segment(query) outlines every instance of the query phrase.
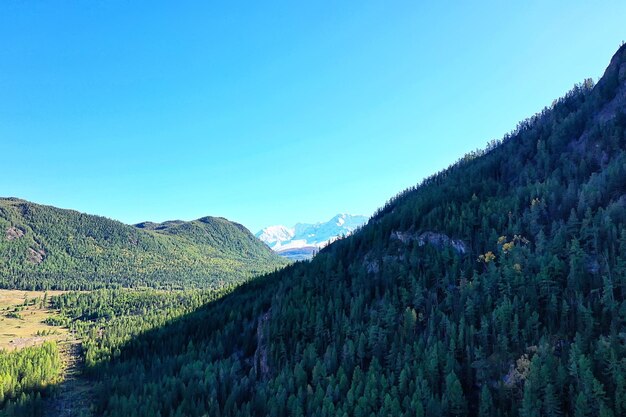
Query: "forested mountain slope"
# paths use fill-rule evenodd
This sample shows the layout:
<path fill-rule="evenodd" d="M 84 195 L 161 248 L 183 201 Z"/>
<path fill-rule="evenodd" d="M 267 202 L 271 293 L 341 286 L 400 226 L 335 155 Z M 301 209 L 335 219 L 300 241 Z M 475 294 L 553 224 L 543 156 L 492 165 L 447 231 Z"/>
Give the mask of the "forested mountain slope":
<path fill-rule="evenodd" d="M 272 271 L 285 263 L 245 228 L 222 218 L 207 217 L 189 222 L 173 222 L 132 226 L 102 217 L 36 204 L 13 198 L 0 199 L 0 287 L 35 289 L 87 289 L 105 286 L 210 287 L 238 283 L 257 274 Z"/>
<path fill-rule="evenodd" d="M 626 53 L 626 47 L 620 48 L 597 86 L 587 81 L 484 151 L 477 152 L 392 199 L 362 229 L 322 250 L 310 263 L 298 263 L 250 283 L 184 317 L 122 343 L 91 332 L 89 348 L 114 359 L 97 362 L 91 370 L 98 383 L 97 415 L 109 416 L 477 416 L 626 416 Z M 68 314 L 81 303 L 79 298 L 64 301 Z"/>

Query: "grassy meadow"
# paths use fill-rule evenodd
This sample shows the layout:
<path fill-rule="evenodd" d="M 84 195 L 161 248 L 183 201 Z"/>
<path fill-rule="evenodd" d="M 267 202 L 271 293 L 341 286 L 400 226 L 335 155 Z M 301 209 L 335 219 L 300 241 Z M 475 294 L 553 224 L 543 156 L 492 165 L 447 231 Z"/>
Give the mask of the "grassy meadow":
<path fill-rule="evenodd" d="M 40 291 L 8 290 L 0 289 L 0 349 L 11 350 L 28 346 L 38 345 L 46 341 L 63 341 L 69 337 L 67 328 L 46 324 L 45 320 L 55 315 L 55 311 L 50 306 L 50 297 L 64 293 L 64 291 L 50 291 L 46 292 Z"/>

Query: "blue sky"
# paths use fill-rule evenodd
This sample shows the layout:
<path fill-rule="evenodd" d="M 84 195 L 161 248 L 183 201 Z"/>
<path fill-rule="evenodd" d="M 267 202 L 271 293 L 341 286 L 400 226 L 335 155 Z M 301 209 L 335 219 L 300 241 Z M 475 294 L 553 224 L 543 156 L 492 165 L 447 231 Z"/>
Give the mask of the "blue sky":
<path fill-rule="evenodd" d="M 598 78 L 625 36 L 626 2 L 545 1 L 511 2 L 325 2 L 171 2 L 113 1 L 2 1 L 0 9 L 0 194 L 102 215 L 129 223 L 219 215 L 244 224 L 254 232 L 265 225 L 325 220 L 342 211 L 369 215 L 396 193 L 454 162 L 458 157 L 513 129 L 518 121 L 540 110 L 586 77 Z"/>

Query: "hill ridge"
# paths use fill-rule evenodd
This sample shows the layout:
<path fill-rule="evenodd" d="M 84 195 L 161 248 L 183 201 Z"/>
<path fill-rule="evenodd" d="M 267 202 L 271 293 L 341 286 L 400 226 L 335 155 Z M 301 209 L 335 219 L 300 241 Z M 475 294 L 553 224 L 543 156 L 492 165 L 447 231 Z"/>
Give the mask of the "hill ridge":
<path fill-rule="evenodd" d="M 15 198 L 0 198 L 0 286 L 39 289 L 83 289 L 106 286 L 121 286 L 210 287 L 239 283 L 256 275 L 272 271 L 286 263 L 255 238 L 245 227 L 222 218 L 208 216 L 189 222 L 163 222 L 160 230 L 151 230 L 147 227 L 133 226 L 103 216 L 86 214 L 73 210 L 38 204 Z"/>

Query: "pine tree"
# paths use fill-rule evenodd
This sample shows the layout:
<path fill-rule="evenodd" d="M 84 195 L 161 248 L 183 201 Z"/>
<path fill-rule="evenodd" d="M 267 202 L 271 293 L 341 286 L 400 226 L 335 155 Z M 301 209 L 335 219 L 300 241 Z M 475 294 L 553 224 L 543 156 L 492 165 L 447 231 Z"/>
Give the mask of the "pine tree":
<path fill-rule="evenodd" d="M 584 393 L 585 392 L 580 391 L 577 395 L 575 400 L 574 409 L 574 417 L 587 417 L 591 416 L 591 410 L 588 398 Z"/>
<path fill-rule="evenodd" d="M 557 396 L 553 385 L 549 383 L 545 387 L 543 403 L 543 407 L 544 413 L 546 417 L 557 417 L 561 416 L 562 412 L 560 406 L 560 402 Z"/>
<path fill-rule="evenodd" d="M 467 406 L 460 381 L 454 372 L 450 372 L 446 377 L 445 382 L 445 394 L 448 404 L 448 408 L 452 416 L 458 416 L 465 415 L 467 411 Z"/>
<path fill-rule="evenodd" d="M 478 417 L 493 417 L 493 402 L 491 394 L 489 389 L 485 383 L 481 389 L 480 396 L 479 410 Z"/>

